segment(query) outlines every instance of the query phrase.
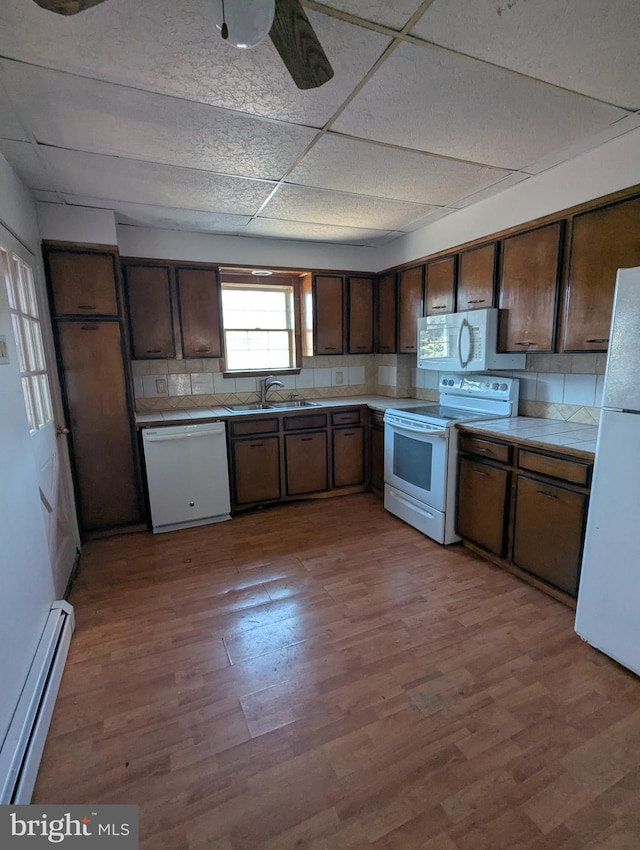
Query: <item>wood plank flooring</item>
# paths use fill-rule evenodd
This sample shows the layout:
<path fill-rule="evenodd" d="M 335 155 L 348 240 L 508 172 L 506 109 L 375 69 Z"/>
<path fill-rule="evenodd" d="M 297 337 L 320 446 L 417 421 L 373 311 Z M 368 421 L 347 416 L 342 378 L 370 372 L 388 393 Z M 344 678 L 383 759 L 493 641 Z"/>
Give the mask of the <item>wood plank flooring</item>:
<path fill-rule="evenodd" d="M 86 546 L 72 597 L 78 623 L 33 798 L 40 803 L 138 803 L 139 807 L 143 850 L 366 850 L 605 850 L 636 850 L 640 844 L 640 680 L 581 641 L 573 632 L 573 611 L 460 547 L 440 547 L 383 510 L 380 500 L 368 493 L 288 505 L 239 516 L 231 522 L 157 536 L 146 533 L 91 542 Z"/>

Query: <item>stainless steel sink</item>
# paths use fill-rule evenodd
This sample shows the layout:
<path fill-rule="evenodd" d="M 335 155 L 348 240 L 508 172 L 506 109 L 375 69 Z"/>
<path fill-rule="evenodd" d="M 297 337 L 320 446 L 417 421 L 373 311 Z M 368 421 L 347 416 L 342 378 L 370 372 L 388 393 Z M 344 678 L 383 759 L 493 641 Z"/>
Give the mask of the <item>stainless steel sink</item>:
<path fill-rule="evenodd" d="M 321 406 L 319 402 L 314 402 L 306 400 L 287 400 L 289 401 L 269 402 L 267 403 L 267 407 L 275 409 L 286 409 Z"/>
<path fill-rule="evenodd" d="M 271 406 L 270 404 L 264 405 L 259 402 L 255 402 L 251 403 L 241 403 L 230 405 L 225 405 L 225 409 L 229 410 L 231 412 L 256 411 L 257 410 L 268 410 Z"/>

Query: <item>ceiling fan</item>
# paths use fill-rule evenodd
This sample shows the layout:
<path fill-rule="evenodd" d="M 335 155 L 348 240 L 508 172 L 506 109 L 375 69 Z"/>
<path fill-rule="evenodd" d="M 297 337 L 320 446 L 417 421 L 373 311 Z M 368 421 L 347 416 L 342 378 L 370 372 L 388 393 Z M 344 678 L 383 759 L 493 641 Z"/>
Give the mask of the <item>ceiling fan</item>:
<path fill-rule="evenodd" d="M 298 88 L 305 89 L 320 87 L 333 77 L 334 73 L 330 63 L 309 21 L 299 0 L 245 0 L 239 6 L 244 6 L 250 19 L 252 6 L 256 8 L 267 7 L 267 28 L 262 35 L 268 35 Z M 106 1 L 104 0 L 33 0 L 42 8 L 63 15 L 73 15 Z M 230 20 L 225 23 L 224 10 L 224 2 L 222 2 L 222 24 L 220 28 L 223 38 L 230 36 L 230 42 L 239 47 L 255 46 L 261 39 L 253 44 L 244 44 L 233 37 L 232 28 L 235 24 Z M 233 15 L 233 7 L 238 7 L 238 0 L 227 0 L 230 19 Z M 275 6 L 272 17 L 268 8 Z"/>

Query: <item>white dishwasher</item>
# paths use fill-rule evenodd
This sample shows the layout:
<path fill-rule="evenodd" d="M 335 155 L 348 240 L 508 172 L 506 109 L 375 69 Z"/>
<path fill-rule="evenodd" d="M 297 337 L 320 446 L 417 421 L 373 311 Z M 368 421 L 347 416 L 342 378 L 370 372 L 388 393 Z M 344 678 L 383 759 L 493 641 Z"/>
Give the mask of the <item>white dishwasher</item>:
<path fill-rule="evenodd" d="M 231 519 L 225 424 L 221 422 L 165 426 L 144 429 L 142 433 L 153 532 L 158 533 Z"/>

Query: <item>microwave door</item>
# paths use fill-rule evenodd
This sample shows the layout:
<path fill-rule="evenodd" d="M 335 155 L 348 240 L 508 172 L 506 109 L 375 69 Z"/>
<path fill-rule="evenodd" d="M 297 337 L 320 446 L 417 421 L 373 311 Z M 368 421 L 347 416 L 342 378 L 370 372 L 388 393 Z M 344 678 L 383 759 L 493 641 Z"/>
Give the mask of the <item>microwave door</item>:
<path fill-rule="evenodd" d="M 466 313 L 441 315 L 418 318 L 418 367 L 423 369 L 460 371 L 461 363 L 459 356 L 460 344 L 460 328 Z"/>

